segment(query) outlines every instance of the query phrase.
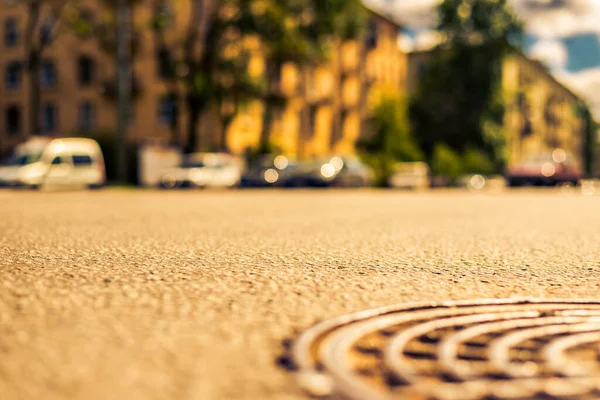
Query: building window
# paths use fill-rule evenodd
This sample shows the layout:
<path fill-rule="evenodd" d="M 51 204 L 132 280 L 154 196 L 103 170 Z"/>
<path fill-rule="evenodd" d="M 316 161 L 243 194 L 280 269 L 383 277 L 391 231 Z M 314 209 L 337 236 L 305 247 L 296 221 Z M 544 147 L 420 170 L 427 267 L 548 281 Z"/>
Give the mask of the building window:
<path fill-rule="evenodd" d="M 521 137 L 525 138 L 530 136 L 533 134 L 533 130 L 532 123 L 529 117 L 525 116 L 521 130 Z"/>
<path fill-rule="evenodd" d="M 527 112 L 527 98 L 523 92 L 519 92 L 516 97 L 515 100 L 515 104 L 520 112 L 523 113 Z"/>
<path fill-rule="evenodd" d="M 81 130 L 88 132 L 94 130 L 95 120 L 95 109 L 94 104 L 88 101 L 83 101 L 79 107 L 79 126 Z"/>
<path fill-rule="evenodd" d="M 55 86 L 56 82 L 56 67 L 54 63 L 48 61 L 42 63 L 40 71 L 40 84 L 42 88 L 49 88 Z"/>
<path fill-rule="evenodd" d="M 20 133 L 21 129 L 21 111 L 19 107 L 15 105 L 11 105 L 6 109 L 5 116 L 6 129 L 7 133 L 12 135 Z"/>
<path fill-rule="evenodd" d="M 314 137 L 317 125 L 317 118 L 319 109 L 317 105 L 310 105 L 309 108 L 309 131 L 310 137 Z"/>
<path fill-rule="evenodd" d="M 21 83 L 22 66 L 20 62 L 12 62 L 7 65 L 6 70 L 6 88 L 10 90 L 18 89 Z"/>
<path fill-rule="evenodd" d="M 52 39 L 52 29 L 54 22 L 52 18 L 53 17 L 47 17 L 42 24 L 40 30 L 40 42 L 44 44 L 50 43 Z"/>
<path fill-rule="evenodd" d="M 165 48 L 163 48 L 158 51 L 158 74 L 160 78 L 165 79 L 171 79 L 175 77 L 176 73 L 175 68 L 175 64 L 171 53 L 172 52 Z"/>
<path fill-rule="evenodd" d="M 84 86 L 88 86 L 92 84 L 94 80 L 95 70 L 95 63 L 93 59 L 87 56 L 80 56 L 78 62 L 78 79 L 79 85 Z"/>
<path fill-rule="evenodd" d="M 177 112 L 177 100 L 174 94 L 170 94 L 160 98 L 158 108 L 158 117 L 159 121 L 170 126 L 174 126 L 176 122 Z"/>
<path fill-rule="evenodd" d="M 14 18 L 9 18 L 5 20 L 4 27 L 4 40 L 6 47 L 10 47 L 15 46 L 18 42 L 18 33 L 17 20 Z"/>
<path fill-rule="evenodd" d="M 43 106 L 42 113 L 42 127 L 43 131 L 48 133 L 56 131 L 57 127 L 57 112 L 56 107 L 52 104 L 47 104 Z"/>

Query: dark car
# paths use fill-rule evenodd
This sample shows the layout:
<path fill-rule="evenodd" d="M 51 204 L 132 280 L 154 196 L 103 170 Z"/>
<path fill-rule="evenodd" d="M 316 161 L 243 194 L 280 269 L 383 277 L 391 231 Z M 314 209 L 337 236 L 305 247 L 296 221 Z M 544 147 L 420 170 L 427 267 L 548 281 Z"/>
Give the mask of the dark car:
<path fill-rule="evenodd" d="M 533 185 L 534 186 L 555 186 L 561 184 L 570 184 L 577 185 L 582 177 L 582 172 L 574 158 L 562 149 L 557 149 L 548 153 L 542 153 L 533 155 L 526 158 L 521 162 L 509 168 L 506 172 L 506 179 L 509 186 L 513 187 Z"/>
<path fill-rule="evenodd" d="M 249 165 L 246 172 L 241 179 L 241 187 L 269 187 L 280 186 L 287 178 L 290 170 L 294 168 L 295 164 L 287 157 L 283 155 L 279 155 L 275 156 L 271 155 L 267 155 L 260 158 L 255 162 Z"/>
<path fill-rule="evenodd" d="M 291 170 L 288 176 L 284 182 L 284 186 L 289 187 L 359 187 L 370 186 L 372 179 L 372 174 L 370 170 L 356 158 L 352 157 L 340 157 L 336 156 L 326 159 L 306 162 Z"/>

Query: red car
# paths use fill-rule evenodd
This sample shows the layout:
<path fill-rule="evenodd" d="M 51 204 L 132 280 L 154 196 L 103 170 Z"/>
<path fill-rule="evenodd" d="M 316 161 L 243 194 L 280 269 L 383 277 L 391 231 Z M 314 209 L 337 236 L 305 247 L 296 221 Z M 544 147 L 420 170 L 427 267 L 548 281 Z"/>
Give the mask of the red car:
<path fill-rule="evenodd" d="M 583 174 L 581 169 L 575 159 L 570 155 L 561 149 L 556 149 L 549 153 L 538 154 L 527 157 L 524 161 L 509 168 L 506 172 L 506 177 L 508 185 L 512 187 L 532 185 L 535 186 L 554 186 L 567 183 L 577 185 Z"/>

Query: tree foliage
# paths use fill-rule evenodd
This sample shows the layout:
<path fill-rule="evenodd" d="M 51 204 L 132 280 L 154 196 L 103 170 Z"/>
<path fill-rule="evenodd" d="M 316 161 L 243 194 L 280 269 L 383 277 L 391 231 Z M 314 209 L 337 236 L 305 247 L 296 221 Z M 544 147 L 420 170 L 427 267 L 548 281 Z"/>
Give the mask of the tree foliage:
<path fill-rule="evenodd" d="M 27 98 L 29 114 L 28 116 L 29 124 L 29 128 L 34 135 L 40 134 L 41 130 L 39 121 L 41 96 L 40 91 L 39 79 L 42 60 L 46 49 L 52 44 L 59 33 L 60 24 L 64 10 L 69 3 L 69 0 L 20 0 L 19 2 L 26 10 L 26 21 L 24 47 L 24 53 L 26 54 L 25 65 L 26 70 L 30 83 Z"/>
<path fill-rule="evenodd" d="M 92 40 L 96 42 L 104 57 L 111 60 L 116 64 L 117 50 L 117 6 L 115 0 L 104 0 L 100 3 L 103 7 L 101 13 L 76 0 L 70 0 L 69 6 L 65 11 L 65 25 L 69 27 L 72 33 L 82 40 Z M 130 56 L 133 64 L 139 56 L 144 26 L 137 25 L 133 22 L 130 28 Z M 102 93 L 106 99 L 116 103 L 118 95 L 117 80 L 116 75 L 109 75 L 102 83 Z M 132 67 L 132 83 L 131 92 L 133 101 L 138 99 L 142 92 L 142 84 L 136 77 L 136 70 Z M 137 7 L 141 5 L 139 0 L 129 1 L 133 15 Z"/>
<path fill-rule="evenodd" d="M 261 2 L 264 7 L 256 25 L 265 49 L 266 72 L 268 83 L 266 92 L 263 98 L 265 108 L 263 118 L 260 145 L 260 149 L 265 153 L 270 147 L 270 134 L 272 119 L 280 113 L 286 105 L 288 99 L 280 90 L 281 68 L 287 63 L 293 63 L 301 71 L 300 76 L 301 81 L 300 90 L 305 90 L 307 82 L 303 79 L 310 73 L 309 69 L 326 61 L 330 58 L 333 46 L 339 42 L 358 38 L 362 35 L 366 21 L 366 12 L 360 0 L 292 0 L 286 1 L 266 0 Z"/>
<path fill-rule="evenodd" d="M 513 50 L 512 43 L 520 37 L 521 25 L 507 5 L 506 0 L 444 0 L 438 7 L 439 21 L 438 30 L 446 40 L 431 53 L 432 59 L 421 77 L 420 86 L 411 105 L 411 114 L 415 130 L 419 132 L 422 148 L 430 158 L 437 143 L 443 143 L 460 153 L 471 147 L 486 152 L 499 168 L 502 161 L 503 136 L 502 132 L 504 109 L 501 98 L 502 61 Z"/>
<path fill-rule="evenodd" d="M 262 141 L 268 145 L 271 120 L 286 106 L 288 98 L 281 91 L 279 76 L 282 68 L 288 61 L 300 67 L 319 64 L 328 58 L 332 41 L 337 38 L 346 39 L 358 36 L 361 32 L 363 9 L 360 0 L 218 0 L 189 0 L 189 17 L 183 36 L 172 38 L 175 0 L 154 0 L 150 20 L 142 27 L 133 27 L 132 53 L 137 51 L 137 30 L 151 27 L 157 52 L 156 56 L 163 80 L 183 98 L 188 116 L 186 152 L 195 151 L 199 146 L 196 132 L 201 116 L 208 111 L 216 111 L 221 122 L 222 136 L 219 148 L 226 148 L 226 131 L 242 107 L 254 99 L 261 99 L 265 105 Z M 111 53 L 115 48 L 114 25 L 115 19 L 114 0 L 102 0 L 107 12 L 97 15 L 81 8 L 72 13 L 70 24 L 72 30 L 82 37 L 95 38 L 106 52 Z M 262 77 L 250 76 L 248 68 L 249 60 L 258 53 L 265 59 L 265 70 Z M 139 0 L 132 0 L 131 4 L 134 8 Z M 259 43 L 258 47 L 248 44 L 254 41 Z"/>
<path fill-rule="evenodd" d="M 583 163 L 583 169 L 586 176 L 589 177 L 593 176 L 596 162 L 595 158 L 596 154 L 598 125 L 595 121 L 589 107 L 585 104 L 581 104 L 578 108 L 579 115 L 583 122 L 583 139 L 582 143 Z"/>

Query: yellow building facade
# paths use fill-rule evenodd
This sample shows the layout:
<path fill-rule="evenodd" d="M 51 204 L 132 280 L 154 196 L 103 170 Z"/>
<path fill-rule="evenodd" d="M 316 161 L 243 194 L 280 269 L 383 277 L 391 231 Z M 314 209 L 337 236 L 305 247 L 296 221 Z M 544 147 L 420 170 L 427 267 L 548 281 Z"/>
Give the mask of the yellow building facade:
<path fill-rule="evenodd" d="M 538 62 L 528 58 L 520 52 L 515 52 L 505 59 L 502 68 L 502 88 L 505 106 L 504 125 L 504 132 L 506 140 L 506 151 L 508 166 L 518 162 L 527 156 L 547 152 L 560 147 L 574 156 L 580 164 L 582 160 L 582 149 L 585 132 L 585 121 L 578 111 L 584 104 L 580 98 L 553 77 L 551 73 Z M 431 59 L 431 51 L 408 53 L 407 89 L 411 94 L 418 89 L 419 80 Z"/>
<path fill-rule="evenodd" d="M 529 59 L 520 53 L 516 53 L 505 61 L 503 68 L 503 89 L 506 109 L 505 116 L 505 129 L 509 164 L 516 162 L 529 155 L 547 152 L 560 147 L 574 156 L 581 165 L 586 125 L 585 121 L 580 112 L 583 102 L 580 98 L 560 83 L 538 62 Z"/>
<path fill-rule="evenodd" d="M 31 84 L 40 84 L 40 134 L 52 136 L 93 135 L 99 132 L 115 133 L 116 128 L 116 104 L 114 96 L 115 57 L 104 50 L 94 38 L 75 35 L 72 30 L 59 22 L 52 31 L 53 41 L 43 52 L 40 77 L 31 82 L 26 71 L 25 33 L 28 21 L 27 9 L 20 2 L 3 2 L 0 6 L 0 74 L 5 78 L 0 87 L 0 154 L 5 154 L 37 130 L 30 126 L 29 91 Z M 397 46 L 398 26 L 382 15 L 369 11 L 368 35 L 365 40 L 336 44 L 326 65 L 302 70 L 293 65 L 285 65 L 281 72 L 281 91 L 286 97 L 286 108 L 276 116 L 272 125 L 271 142 L 286 154 L 300 158 L 320 157 L 334 153 L 352 153 L 356 141 L 363 130 L 373 103 L 383 89 L 404 90 L 407 64 L 406 56 Z M 128 140 L 138 143 L 153 142 L 183 144 L 186 140 L 188 118 L 181 83 L 162 80 L 157 55 L 161 47 L 149 25 L 155 3 L 148 0 L 139 0 L 133 8 L 133 18 L 136 35 L 136 50 L 132 65 L 138 94 L 132 103 L 132 117 L 128 133 Z M 227 133 L 227 149 L 240 155 L 248 148 L 258 146 L 262 122 L 263 106 L 259 100 L 246 105 L 236 117 Z M 215 110 L 209 110 L 200 120 L 197 128 L 198 150 L 214 150 L 220 146 L 223 135 Z M 190 23 L 190 1 L 174 1 L 169 3 L 172 22 L 165 35 L 163 45 L 180 41 Z M 98 16 L 106 12 L 95 0 L 85 0 L 77 9 Z M 250 62 L 249 69 L 260 72 L 264 68 L 258 44 L 257 55 Z M 38 29 L 42 29 L 49 11 L 45 5 Z"/>

